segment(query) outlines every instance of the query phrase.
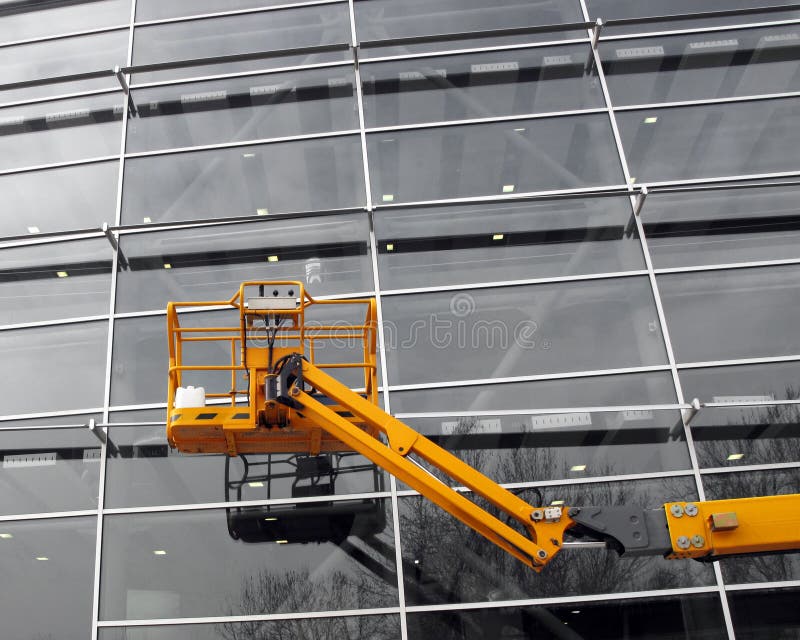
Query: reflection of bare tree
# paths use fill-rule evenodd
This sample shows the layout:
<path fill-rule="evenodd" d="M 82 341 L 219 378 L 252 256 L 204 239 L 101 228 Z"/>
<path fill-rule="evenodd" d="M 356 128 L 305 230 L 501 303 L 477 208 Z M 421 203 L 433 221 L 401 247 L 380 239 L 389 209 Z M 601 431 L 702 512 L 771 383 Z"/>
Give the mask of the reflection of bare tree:
<path fill-rule="evenodd" d="M 800 407 L 796 405 L 775 405 L 741 409 L 735 419 L 728 418 L 725 425 L 697 427 L 698 433 L 709 436 L 696 442 L 699 464 L 704 467 L 719 467 L 731 465 L 728 457 L 732 454 L 744 454 L 740 461 L 749 464 L 764 464 L 800 461 L 800 439 L 795 435 L 800 419 Z M 718 499 L 774 495 L 800 492 L 800 470 L 778 470 L 753 473 L 727 473 L 703 477 L 708 499 Z M 730 582 L 739 583 L 791 580 L 800 575 L 800 554 L 778 554 L 772 555 L 722 560 L 721 565 L 725 579 Z M 786 399 L 797 399 L 800 395 L 798 389 L 786 388 Z M 734 409 L 716 410 L 712 417 L 724 411 L 728 416 Z"/>
<path fill-rule="evenodd" d="M 344 618 L 314 618 L 233 623 L 223 625 L 222 636 L 226 640 L 359 640 L 366 638 L 375 638 L 375 640 L 396 640 L 399 635 L 397 628 L 398 624 L 394 616 L 353 616 Z M 300 576 L 290 577 L 285 574 L 278 579 L 268 579 L 270 592 L 279 585 L 291 591 L 296 590 Z M 317 610 L 310 601 L 305 610 Z M 322 585 L 313 589 L 325 589 Z"/>
<path fill-rule="evenodd" d="M 395 559 L 391 520 L 381 512 L 381 518 L 374 520 L 372 513 L 362 521 L 356 516 L 350 536 L 339 543 L 324 543 L 329 552 L 322 554 L 316 544 L 286 544 L 280 549 L 288 555 L 287 560 L 244 576 L 239 594 L 233 598 L 228 608 L 228 615 L 254 615 L 289 612 L 314 612 L 378 608 L 396 605 L 397 582 Z M 341 640 L 368 638 L 388 640 L 397 638 L 397 618 L 377 615 L 336 618 L 311 618 L 269 621 L 257 621 L 221 624 L 220 633 L 225 640 L 276 640 L 302 638 Z M 293 565 L 291 558 L 301 559 L 306 549 L 320 561 L 316 564 L 307 559 Z M 381 500 L 381 509 L 388 509 L 388 504 Z"/>
<path fill-rule="evenodd" d="M 674 563 L 658 558 L 617 557 L 616 553 L 600 549 L 563 551 L 540 576 L 457 521 L 424 498 L 412 498 L 401 502 L 401 528 L 403 539 L 407 599 L 415 604 L 501 600 L 673 588 L 713 584 L 714 576 L 710 567 L 696 563 Z M 697 496 L 692 480 L 687 477 L 622 483 L 579 484 L 521 492 L 523 499 L 532 504 L 548 504 L 556 499 L 569 506 L 634 504 L 655 509 L 670 500 L 685 499 Z M 557 458 L 547 448 L 508 451 L 494 469 L 500 476 L 518 479 L 558 475 L 565 471 L 563 459 Z M 486 470 L 486 450 L 459 451 L 459 457 L 479 469 Z M 458 427 L 459 432 L 468 433 L 477 426 L 465 419 Z M 432 629 L 430 635 L 440 633 L 449 638 L 445 631 Z M 598 469 L 598 473 L 610 473 L 611 469 Z"/>
<path fill-rule="evenodd" d="M 466 463 L 497 482 L 511 482 L 518 481 L 522 478 L 531 479 L 546 479 L 569 476 L 567 463 L 562 457 L 560 461 L 551 449 L 545 449 L 528 447 L 513 449 L 480 448 L 473 446 L 461 448 L 460 438 L 474 437 L 481 429 L 479 419 L 472 417 L 459 419 L 452 433 L 442 446 L 451 451 Z M 451 479 L 438 470 L 421 463 L 438 478 L 451 485 Z M 524 430 L 524 425 L 519 425 L 518 430 L 521 434 Z"/>
<path fill-rule="evenodd" d="M 249 615 L 285 611 L 324 611 L 334 609 L 360 609 L 386 605 L 385 598 L 380 596 L 387 590 L 387 584 L 364 570 L 347 572 L 335 571 L 321 578 L 313 576 L 309 569 L 281 571 L 263 571 L 245 580 L 235 610 L 236 615 Z M 343 640 L 369 638 L 387 640 L 396 638 L 396 620 L 389 616 L 359 616 L 344 618 L 317 618 L 231 623 L 222 625 L 221 635 L 226 640 L 294 640 L 300 638 L 327 640 Z"/>
<path fill-rule="evenodd" d="M 742 462 L 749 464 L 767 464 L 777 462 L 800 461 L 800 438 L 790 435 L 800 423 L 800 405 L 775 405 L 742 409 L 736 419 L 727 419 L 725 425 L 696 428 L 698 432 L 711 438 L 696 441 L 699 465 L 703 467 L 716 467 L 729 465 L 728 456 L 732 453 L 745 453 Z M 731 434 L 740 434 L 744 431 L 748 431 L 747 437 L 730 438 Z M 796 398 L 798 393 L 787 390 L 792 398 Z M 729 415 L 731 410 L 725 409 L 725 414 Z M 719 410 L 710 415 L 718 415 Z"/>
<path fill-rule="evenodd" d="M 731 473 L 704 476 L 703 481 L 708 499 L 720 499 L 800 493 L 800 469 L 755 472 Z M 800 577 L 800 553 L 756 556 L 725 559 L 720 562 L 725 580 L 732 583 L 743 583 L 792 580 Z"/>

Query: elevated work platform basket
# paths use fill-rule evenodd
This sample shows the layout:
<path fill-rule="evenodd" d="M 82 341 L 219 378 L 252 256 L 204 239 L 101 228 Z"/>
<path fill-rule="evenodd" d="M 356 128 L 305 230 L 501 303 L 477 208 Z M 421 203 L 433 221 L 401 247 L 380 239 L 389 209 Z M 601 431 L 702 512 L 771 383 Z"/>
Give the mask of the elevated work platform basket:
<path fill-rule="evenodd" d="M 298 411 L 274 401 L 275 370 L 280 363 L 294 353 L 300 354 L 317 367 L 323 369 L 373 403 L 378 404 L 376 351 L 377 324 L 375 299 L 314 300 L 299 281 L 253 281 L 244 283 L 230 300 L 218 301 L 169 302 L 167 309 L 168 347 L 169 351 L 167 436 L 171 446 L 188 453 L 309 453 L 350 450 L 347 446 L 315 425 Z M 346 407 L 330 406 L 333 410 L 359 427 L 366 428 Z"/>

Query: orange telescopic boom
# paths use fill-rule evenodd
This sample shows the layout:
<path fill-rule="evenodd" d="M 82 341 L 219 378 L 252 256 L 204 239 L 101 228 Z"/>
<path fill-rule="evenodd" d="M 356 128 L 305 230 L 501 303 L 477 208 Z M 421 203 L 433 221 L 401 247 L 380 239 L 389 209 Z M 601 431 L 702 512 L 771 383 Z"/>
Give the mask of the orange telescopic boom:
<path fill-rule="evenodd" d="M 795 551 L 800 550 L 800 494 L 699 502 L 675 502 L 650 510 L 634 506 L 533 506 L 381 409 L 378 403 L 376 351 L 377 323 L 374 299 L 314 300 L 299 282 L 245 282 L 229 301 L 170 303 L 167 311 L 169 350 L 168 407 L 167 437 L 171 446 L 187 453 L 225 453 L 231 456 L 250 453 L 294 453 L 314 456 L 324 452 L 358 452 L 538 572 L 563 548 L 565 532 L 579 538 L 601 541 L 621 553 L 707 560 L 730 556 Z M 180 326 L 179 307 L 219 307 L 238 316 L 228 327 Z M 199 375 L 201 380 L 225 381 L 227 388 L 205 394 L 205 388 L 187 385 Z M 497 515 L 453 487 L 462 486 L 491 506 Z M 185 364 L 199 361 L 195 351 L 216 356 L 218 364 Z M 429 469 L 452 481 L 452 485 L 433 475 Z"/>

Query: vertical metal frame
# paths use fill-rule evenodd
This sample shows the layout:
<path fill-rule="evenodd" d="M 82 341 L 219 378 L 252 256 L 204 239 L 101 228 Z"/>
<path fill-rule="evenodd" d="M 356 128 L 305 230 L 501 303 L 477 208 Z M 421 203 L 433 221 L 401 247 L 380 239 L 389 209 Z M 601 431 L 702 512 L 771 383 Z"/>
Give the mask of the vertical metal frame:
<path fill-rule="evenodd" d="M 633 196 L 633 185 L 625 151 L 623 146 L 601 60 L 597 45 L 599 38 L 594 38 L 590 30 L 592 41 L 592 53 L 608 111 L 608 115 L 624 176 L 629 189 L 632 193 L 630 198 L 633 218 L 639 237 L 654 300 L 678 403 L 685 404 L 686 402 L 679 376 L 675 357 L 652 260 L 644 231 L 641 215 L 647 208 L 643 206 L 647 191 Z M 681 419 L 699 500 L 705 501 L 705 493 L 689 421 L 694 416 L 681 411 Z M 730 640 L 735 640 L 731 614 L 719 563 L 713 563 L 716 582 L 727 632 Z M 587 20 L 589 15 L 585 0 L 580 0 L 582 10 Z"/>
<path fill-rule="evenodd" d="M 390 395 L 388 387 L 387 359 L 377 255 L 378 251 L 375 235 L 374 213 L 368 156 L 361 75 L 359 62 L 358 39 L 355 15 L 354 0 L 348 0 L 355 82 L 358 114 L 359 130 L 363 164 L 364 188 L 366 203 L 366 214 L 369 220 L 369 242 L 378 327 L 378 345 L 382 383 L 382 392 L 385 411 L 391 413 Z M 391 509 L 392 514 L 399 609 L 401 640 L 408 640 L 408 636 L 400 530 L 397 485 L 395 477 L 390 475 Z"/>
<path fill-rule="evenodd" d="M 98 622 L 100 615 L 99 605 L 101 582 L 105 489 L 106 484 L 108 427 L 100 427 L 106 436 L 102 442 L 100 483 L 98 499 L 97 528 L 92 606 L 91 640 L 98 640 Z M 113 255 L 108 324 L 108 335 L 104 395 L 103 421 L 108 425 L 109 421 L 114 328 L 114 317 L 119 256 L 119 244 L 117 240 Z M 123 105 L 123 117 L 121 125 L 117 190 L 113 225 L 120 226 L 121 217 L 126 142 L 130 100 L 129 91 L 123 91 L 120 95 Z M 136 0 L 131 0 L 128 30 L 127 66 L 132 63 Z M 129 85 L 130 78 L 120 73 L 118 77 L 123 89 Z"/>

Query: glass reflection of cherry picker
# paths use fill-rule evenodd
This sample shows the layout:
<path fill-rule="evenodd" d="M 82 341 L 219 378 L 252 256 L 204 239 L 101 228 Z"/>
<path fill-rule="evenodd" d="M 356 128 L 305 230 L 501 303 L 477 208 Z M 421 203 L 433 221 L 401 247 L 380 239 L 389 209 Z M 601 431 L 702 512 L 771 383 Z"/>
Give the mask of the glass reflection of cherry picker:
<path fill-rule="evenodd" d="M 374 299 L 314 300 L 299 282 L 244 282 L 228 301 L 169 303 L 167 311 L 169 352 L 167 437 L 170 445 L 185 453 L 223 453 L 229 456 L 285 454 L 297 456 L 297 468 L 308 478 L 330 477 L 330 485 L 301 495 L 331 495 L 336 471 L 330 462 L 345 454 L 360 453 L 538 572 L 563 548 L 564 535 L 599 541 L 621 553 L 712 561 L 724 557 L 800 550 L 800 494 L 710 501 L 673 501 L 656 510 L 632 506 L 534 506 L 513 494 L 381 409 L 378 402 L 376 343 L 378 338 Z M 335 539 L 383 524 L 376 505 L 368 501 L 355 505 L 325 503 L 315 509 L 283 511 L 237 509 L 229 514 L 230 534 L 248 540 L 318 542 L 330 532 Z M 236 314 L 234 326 L 182 326 L 178 308 L 199 306 L 224 308 Z M 487 509 L 431 474 L 418 459 L 492 506 Z M 189 386 L 190 380 L 215 385 L 224 390 L 206 393 L 204 388 Z M 216 360 L 214 364 L 188 364 L 199 360 L 197 350 Z"/>

